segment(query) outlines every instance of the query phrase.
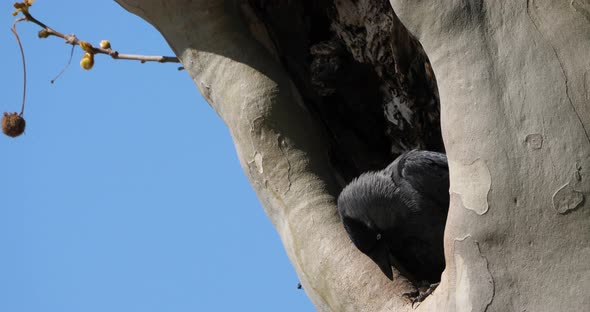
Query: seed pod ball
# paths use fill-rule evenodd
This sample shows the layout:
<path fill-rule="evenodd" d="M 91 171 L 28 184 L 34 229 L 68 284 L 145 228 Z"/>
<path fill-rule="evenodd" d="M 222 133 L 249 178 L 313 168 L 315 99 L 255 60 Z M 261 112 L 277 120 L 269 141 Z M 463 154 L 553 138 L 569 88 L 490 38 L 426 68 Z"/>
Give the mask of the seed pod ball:
<path fill-rule="evenodd" d="M 24 118 L 15 112 L 11 113 L 4 112 L 3 116 L 1 121 L 2 131 L 5 135 L 12 137 L 16 137 L 20 135 L 24 132 L 26 124 Z"/>

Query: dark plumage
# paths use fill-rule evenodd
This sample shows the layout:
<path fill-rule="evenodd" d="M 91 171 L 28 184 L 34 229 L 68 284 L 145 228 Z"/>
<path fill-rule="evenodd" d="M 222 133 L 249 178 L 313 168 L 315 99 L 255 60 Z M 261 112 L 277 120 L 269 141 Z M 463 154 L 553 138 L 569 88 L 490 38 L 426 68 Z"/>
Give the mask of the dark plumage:
<path fill-rule="evenodd" d="M 445 266 L 443 250 L 443 236 L 449 203 L 449 184 L 447 158 L 444 154 L 425 151 L 410 151 L 400 156 L 382 171 L 364 173 L 344 188 L 338 199 L 338 209 L 344 226 L 349 236 L 358 249 L 371 258 L 389 279 L 394 279 L 391 267 L 393 263 L 407 277 L 416 282 L 423 281 L 435 282 L 440 280 L 440 274 Z"/>

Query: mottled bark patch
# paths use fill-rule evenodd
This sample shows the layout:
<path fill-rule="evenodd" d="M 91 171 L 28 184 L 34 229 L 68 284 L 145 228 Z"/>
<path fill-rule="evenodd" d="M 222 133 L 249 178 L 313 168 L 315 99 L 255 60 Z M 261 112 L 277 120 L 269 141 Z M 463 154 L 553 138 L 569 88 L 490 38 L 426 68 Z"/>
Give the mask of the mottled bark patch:
<path fill-rule="evenodd" d="M 494 295 L 494 281 L 488 267 L 488 261 L 481 252 L 478 242 L 469 237 L 462 239 L 457 239 L 454 243 L 454 258 L 456 274 L 455 311 L 460 312 L 481 312 L 486 311 L 493 299 Z"/>
<path fill-rule="evenodd" d="M 449 160 L 450 184 L 450 192 L 460 195 L 462 203 L 465 208 L 473 211 L 479 215 L 483 215 L 487 212 L 489 207 L 488 202 L 488 196 L 491 186 L 491 175 L 487 165 L 482 159 L 478 159 L 469 164 L 465 164 L 455 161 Z"/>

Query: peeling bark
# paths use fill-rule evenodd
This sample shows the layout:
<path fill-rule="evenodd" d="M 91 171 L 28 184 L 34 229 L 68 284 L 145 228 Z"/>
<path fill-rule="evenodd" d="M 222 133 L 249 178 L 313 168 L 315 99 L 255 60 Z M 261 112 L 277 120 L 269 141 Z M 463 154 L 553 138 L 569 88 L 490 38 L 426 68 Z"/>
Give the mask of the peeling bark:
<path fill-rule="evenodd" d="M 391 0 L 393 8 L 410 31 L 419 38 L 432 63 L 439 85 L 443 134 L 450 164 L 451 180 L 451 203 L 445 236 L 445 248 L 447 264 L 443 279 L 448 295 L 436 294 L 429 303 L 447 307 L 446 311 L 459 311 L 467 307 L 472 311 L 580 311 L 589 308 L 590 264 L 590 206 L 585 199 L 590 191 L 590 147 L 587 130 L 590 125 L 590 113 L 585 82 L 590 65 L 590 59 L 579 57 L 590 51 L 590 23 L 583 12 L 590 7 L 580 1 L 527 0 L 500 4 L 492 1 L 413 1 Z M 472 292 L 465 298 L 464 276 L 474 270 L 492 279 L 495 286 L 490 302 L 488 290 Z M 488 262 L 485 270 L 480 258 L 456 242 L 468 240 L 477 245 L 478 252 Z"/>

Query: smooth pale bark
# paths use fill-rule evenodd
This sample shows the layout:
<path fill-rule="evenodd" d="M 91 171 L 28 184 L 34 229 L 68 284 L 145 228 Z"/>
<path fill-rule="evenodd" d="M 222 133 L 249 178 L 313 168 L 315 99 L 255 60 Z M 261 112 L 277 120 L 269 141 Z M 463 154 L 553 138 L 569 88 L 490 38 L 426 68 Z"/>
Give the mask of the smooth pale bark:
<path fill-rule="evenodd" d="M 412 291 L 412 286 L 402 277 L 391 283 L 371 261 L 354 247 L 346 235 L 338 217 L 335 202 L 339 186 L 330 167 L 323 130 L 305 109 L 297 91 L 280 65 L 268 50 L 251 35 L 248 25 L 243 24 L 233 1 L 197 1 L 177 0 L 119 1 L 122 6 L 154 25 L 163 35 L 177 55 L 203 95 L 229 128 L 242 166 L 269 217 L 280 235 L 285 248 L 307 294 L 320 311 L 390 311 L 402 306 L 409 308 L 408 301 L 396 294 Z"/>
<path fill-rule="evenodd" d="M 445 240 L 447 268 L 443 277 L 444 292 L 436 292 L 433 300 L 429 300 L 423 307 L 445 306 L 447 311 L 583 311 L 590 307 L 590 207 L 588 199 L 590 192 L 590 60 L 587 56 L 590 49 L 590 6 L 588 1 L 558 1 L 554 0 L 520 1 L 434 1 L 392 0 L 392 6 L 404 24 L 422 43 L 432 63 L 439 85 L 443 134 L 450 163 L 451 181 L 451 205 Z"/>
<path fill-rule="evenodd" d="M 479 5 L 466 1 L 412 1 L 393 1 L 402 21 L 422 40 L 438 78 L 442 104 L 444 135 L 451 162 L 452 202 L 445 241 L 447 265 L 441 285 L 416 311 L 482 311 L 486 310 L 551 311 L 583 309 L 588 306 L 590 214 L 588 206 L 589 140 L 585 128 L 590 128 L 588 60 L 588 9 L 581 0 L 561 4 L 521 2 L 494 7 L 491 1 Z M 337 215 L 334 199 L 340 187 L 329 164 L 323 130 L 305 109 L 296 90 L 274 55 L 263 31 L 256 25 L 245 25 L 238 13 L 240 9 L 233 1 L 143 0 L 117 0 L 121 5 L 154 25 L 168 41 L 203 95 L 229 127 L 243 168 L 277 231 L 308 295 L 320 311 L 411 311 L 411 306 L 400 296 L 412 288 L 403 278 L 388 281 L 371 261 L 355 249 L 345 234 Z"/>

